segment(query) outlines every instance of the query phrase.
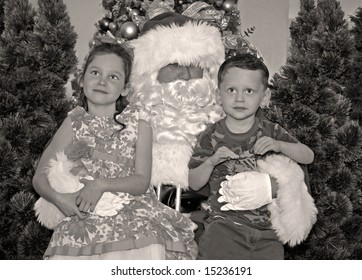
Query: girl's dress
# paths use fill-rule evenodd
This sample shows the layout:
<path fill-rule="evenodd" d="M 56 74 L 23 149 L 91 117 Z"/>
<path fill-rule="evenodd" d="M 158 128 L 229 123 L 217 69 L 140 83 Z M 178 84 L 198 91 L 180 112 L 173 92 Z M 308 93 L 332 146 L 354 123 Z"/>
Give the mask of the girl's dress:
<path fill-rule="evenodd" d="M 119 259 L 148 259 L 152 258 L 177 259 L 195 259 L 197 254 L 197 246 L 194 240 L 194 231 L 196 226 L 191 220 L 175 210 L 168 207 L 158 201 L 153 188 L 151 186 L 144 195 L 137 196 L 121 193 L 114 193 L 126 198 L 122 209 L 112 216 L 101 216 L 90 214 L 88 218 L 81 220 L 76 216 L 67 217 L 55 228 L 49 245 L 44 255 L 45 258 L 56 259 L 86 259 L 102 258 Z M 121 126 L 114 121 L 113 117 L 101 117 L 90 115 L 81 107 L 77 107 L 68 114 L 72 121 L 73 137 L 73 143 L 77 141 L 86 141 L 91 151 L 88 156 L 81 159 L 80 163 L 85 169 L 88 175 L 98 178 L 110 178 L 130 176 L 134 173 L 135 146 L 137 138 L 139 118 L 143 115 L 138 106 L 133 104 L 127 106 L 121 114 L 117 116 L 117 120 L 127 126 L 120 132 Z"/>

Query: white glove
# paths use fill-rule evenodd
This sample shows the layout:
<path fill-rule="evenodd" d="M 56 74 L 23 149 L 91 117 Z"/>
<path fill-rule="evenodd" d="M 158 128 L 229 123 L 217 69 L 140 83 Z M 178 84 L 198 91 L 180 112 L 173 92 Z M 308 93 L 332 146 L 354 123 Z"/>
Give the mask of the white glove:
<path fill-rule="evenodd" d="M 233 176 L 226 176 L 227 180 L 222 182 L 219 191 L 221 195 L 218 199 L 218 202 L 222 203 L 224 202 L 228 203 L 221 207 L 221 211 L 236 210 L 253 210 L 259 208 L 264 205 L 271 203 L 272 199 L 272 191 L 270 178 L 268 174 L 254 171 L 249 171 L 247 172 L 241 172 Z"/>
<path fill-rule="evenodd" d="M 117 195 L 110 192 L 104 192 L 98 202 L 93 212 L 90 213 L 105 217 L 108 216 L 113 216 L 117 214 L 119 210 L 123 209 L 124 205 L 129 204 L 132 199 L 133 201 L 133 196 L 132 196 L 127 193 L 118 192 Z M 88 175 L 84 176 L 80 176 L 80 178 L 83 178 L 89 180 L 93 180 L 95 179 L 91 176 Z M 83 186 L 84 188 L 84 183 L 80 183 L 82 189 Z"/>

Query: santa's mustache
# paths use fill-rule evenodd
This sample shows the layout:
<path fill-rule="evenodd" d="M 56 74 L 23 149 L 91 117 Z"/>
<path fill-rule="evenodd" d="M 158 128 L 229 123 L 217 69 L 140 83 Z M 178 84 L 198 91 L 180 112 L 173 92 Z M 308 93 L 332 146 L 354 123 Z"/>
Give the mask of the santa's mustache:
<path fill-rule="evenodd" d="M 141 102 L 148 107 L 162 104 L 165 106 L 181 109 L 182 108 L 193 107 L 195 111 L 198 108 L 203 108 L 215 103 L 216 84 L 211 80 L 209 76 L 205 73 L 203 78 L 199 79 L 192 79 L 187 81 L 183 80 L 179 80 L 169 83 L 160 83 L 157 81 L 153 81 L 146 87 L 142 89 Z"/>

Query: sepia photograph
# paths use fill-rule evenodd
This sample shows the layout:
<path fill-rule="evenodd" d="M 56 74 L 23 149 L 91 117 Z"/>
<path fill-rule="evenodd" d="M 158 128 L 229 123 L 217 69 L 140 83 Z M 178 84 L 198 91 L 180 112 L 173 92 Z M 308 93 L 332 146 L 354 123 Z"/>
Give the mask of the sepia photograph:
<path fill-rule="evenodd" d="M 63 261 L 68 268 L 87 267 L 87 275 L 80 269 L 73 275 L 107 279 L 121 276 L 127 279 L 143 276 L 202 279 L 263 278 L 268 277 L 267 269 L 276 268 L 272 278 L 289 279 L 291 273 L 333 279 L 345 277 L 361 265 L 362 253 L 362 0 L 42 0 L 0 0 L 0 268 L 15 270 L 19 262 L 25 268 L 45 269 L 38 279 L 42 279 Z M 83 262 L 66 262 L 75 260 L 98 260 L 93 267 Z"/>

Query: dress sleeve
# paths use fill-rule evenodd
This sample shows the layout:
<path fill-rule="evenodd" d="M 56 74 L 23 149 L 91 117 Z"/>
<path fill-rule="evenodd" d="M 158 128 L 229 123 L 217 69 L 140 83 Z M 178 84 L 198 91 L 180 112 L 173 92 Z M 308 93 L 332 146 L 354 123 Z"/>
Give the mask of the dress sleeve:
<path fill-rule="evenodd" d="M 68 115 L 72 122 L 74 122 L 78 117 L 79 116 L 86 110 L 82 107 L 78 106 L 76 107 L 70 111 L 69 110 Z"/>

